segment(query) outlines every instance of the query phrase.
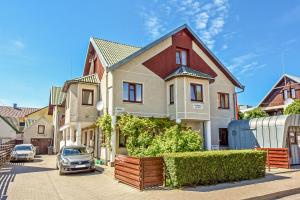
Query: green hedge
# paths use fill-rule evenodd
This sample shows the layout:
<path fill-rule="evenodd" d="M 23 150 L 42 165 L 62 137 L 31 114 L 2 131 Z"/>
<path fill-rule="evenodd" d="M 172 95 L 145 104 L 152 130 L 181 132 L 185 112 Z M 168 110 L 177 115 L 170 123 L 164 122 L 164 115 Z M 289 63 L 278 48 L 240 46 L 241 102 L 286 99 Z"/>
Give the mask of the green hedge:
<path fill-rule="evenodd" d="M 228 182 L 265 177 L 265 172 L 266 154 L 264 151 L 248 150 L 225 150 L 223 151 L 211 151 L 199 152 L 177 153 L 164 154 L 164 159 L 166 167 L 167 182 L 169 186 L 178 187 L 185 185 L 212 184 L 223 182 Z"/>

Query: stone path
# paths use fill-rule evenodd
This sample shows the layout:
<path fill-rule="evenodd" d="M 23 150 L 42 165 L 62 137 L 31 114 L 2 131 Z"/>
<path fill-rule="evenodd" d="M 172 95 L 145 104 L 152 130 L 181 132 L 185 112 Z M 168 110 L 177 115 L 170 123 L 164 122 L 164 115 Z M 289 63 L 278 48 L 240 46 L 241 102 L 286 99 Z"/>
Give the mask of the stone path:
<path fill-rule="evenodd" d="M 156 189 L 149 189 L 142 192 L 123 184 L 117 182 L 113 177 L 113 172 L 112 168 L 105 168 L 102 172 L 88 173 L 59 176 L 58 172 L 55 168 L 55 156 L 46 156 L 37 157 L 34 162 L 16 163 L 9 164 L 0 170 L 0 199 L 23 200 L 78 200 L 76 199 L 93 200 L 136 200 L 140 199 L 147 200 L 156 200 L 161 199 L 168 200 L 187 199 L 185 200 L 214 199 L 273 199 L 295 194 L 300 191 L 300 171 L 296 170 L 292 171 L 287 170 L 283 171 L 277 171 L 263 179 L 244 181 L 237 183 L 229 183 L 212 186 L 204 186 L 184 188 L 180 190 Z"/>

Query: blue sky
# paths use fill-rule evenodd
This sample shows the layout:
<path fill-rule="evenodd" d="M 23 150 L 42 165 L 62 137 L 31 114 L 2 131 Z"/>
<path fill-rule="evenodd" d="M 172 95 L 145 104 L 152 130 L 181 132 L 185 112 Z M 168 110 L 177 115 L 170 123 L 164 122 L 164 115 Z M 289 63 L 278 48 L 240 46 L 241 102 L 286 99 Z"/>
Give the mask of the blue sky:
<path fill-rule="evenodd" d="M 81 1 L 77 0 L 63 1 L 11 1 L 0 2 L 0 105 L 10 105 L 15 102 L 20 106 L 31 106 L 35 107 L 46 106 L 49 100 L 49 90 L 52 85 L 62 85 L 66 79 L 81 76 L 89 39 L 92 36 L 121 42 L 139 46 L 144 46 L 161 35 L 185 23 L 189 25 L 216 55 L 246 87 L 246 91 L 239 96 L 239 104 L 245 104 L 256 105 L 270 89 L 284 72 L 290 74 L 300 76 L 300 0 L 283 1 L 265 0 L 236 0 L 228 1 L 224 0 L 206 1 L 198 0 L 142 1 L 138 0 L 100 1 Z"/>

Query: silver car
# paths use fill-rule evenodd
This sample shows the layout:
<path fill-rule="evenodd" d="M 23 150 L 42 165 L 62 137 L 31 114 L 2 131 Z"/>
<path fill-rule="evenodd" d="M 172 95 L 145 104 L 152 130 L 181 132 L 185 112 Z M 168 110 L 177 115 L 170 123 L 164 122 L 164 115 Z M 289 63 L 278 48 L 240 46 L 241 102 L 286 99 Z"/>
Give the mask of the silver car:
<path fill-rule="evenodd" d="M 62 148 L 60 152 L 57 156 L 56 167 L 59 171 L 59 174 L 62 175 L 68 173 L 90 171 L 94 172 L 95 170 L 95 165 L 94 160 L 91 153 L 88 152 L 86 147 L 82 146 L 66 146 Z"/>
<path fill-rule="evenodd" d="M 21 145 L 16 145 L 13 149 L 11 153 L 10 158 L 11 161 L 28 160 L 33 161 L 35 156 L 35 147 L 31 144 L 19 144 Z"/>

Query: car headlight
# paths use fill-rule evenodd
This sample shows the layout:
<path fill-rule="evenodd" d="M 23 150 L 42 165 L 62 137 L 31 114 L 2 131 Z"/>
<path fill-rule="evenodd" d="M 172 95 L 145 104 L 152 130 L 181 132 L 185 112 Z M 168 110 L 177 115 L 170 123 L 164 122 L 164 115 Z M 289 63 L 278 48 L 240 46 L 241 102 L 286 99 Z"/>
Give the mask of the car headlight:
<path fill-rule="evenodd" d="M 62 159 L 61 163 L 62 161 L 62 164 L 67 165 L 69 165 L 69 161 L 66 159 Z"/>

